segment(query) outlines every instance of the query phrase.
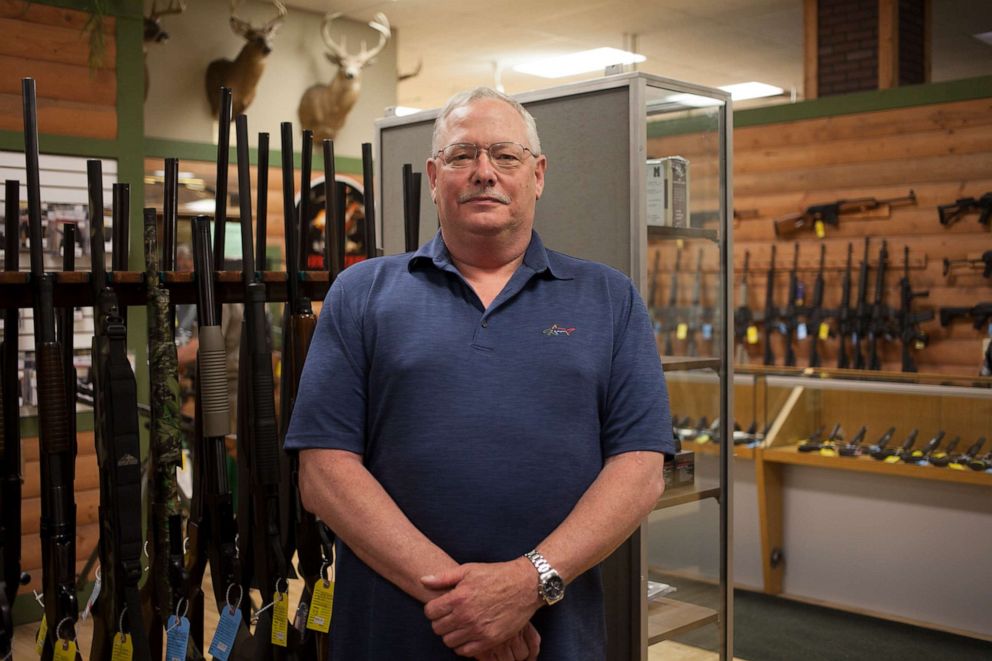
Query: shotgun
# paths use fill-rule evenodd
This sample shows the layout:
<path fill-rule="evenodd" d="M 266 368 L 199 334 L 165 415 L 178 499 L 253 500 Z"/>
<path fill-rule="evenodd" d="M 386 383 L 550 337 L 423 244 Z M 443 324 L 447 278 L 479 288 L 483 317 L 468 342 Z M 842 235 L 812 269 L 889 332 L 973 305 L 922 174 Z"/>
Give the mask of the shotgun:
<path fill-rule="evenodd" d="M 240 114 L 236 119 L 238 177 L 242 248 L 242 279 L 245 293 L 244 318 L 240 348 L 240 371 L 238 417 L 238 443 L 239 493 L 247 497 L 239 498 L 240 549 L 242 561 L 240 584 L 246 596 L 255 583 L 266 601 L 287 582 L 287 566 L 282 547 L 280 488 L 280 450 L 274 404 L 274 383 L 265 315 L 265 287 L 254 265 L 247 117 Z M 269 644 L 273 625 L 273 609 L 258 611 L 254 637 L 258 647 L 257 659 L 285 659 L 285 647 Z M 251 619 L 251 600 L 242 599 L 242 607 L 245 623 Z"/>
<path fill-rule="evenodd" d="M 325 179 L 325 269 L 329 271 L 331 276 L 331 283 L 344 267 L 344 257 L 345 253 L 343 233 L 344 203 L 344 195 L 338 192 L 333 141 L 329 139 L 323 139 L 323 147 Z"/>
<path fill-rule="evenodd" d="M 31 272 L 33 287 L 33 320 L 36 352 L 40 466 L 41 470 L 41 512 L 40 533 L 42 552 L 42 572 L 47 630 L 42 653 L 42 661 L 51 661 L 55 645 L 75 640 L 75 626 L 78 616 L 78 604 L 75 587 L 76 508 L 73 491 L 76 452 L 75 439 L 70 436 L 69 409 L 66 397 L 65 374 L 62 361 L 62 349 L 56 338 L 54 315 L 54 274 L 45 272 L 44 267 L 38 151 L 37 114 L 35 80 L 26 77 L 22 82 Z"/>
<path fill-rule="evenodd" d="M 363 142 L 362 147 L 364 198 L 365 237 L 366 258 L 370 259 L 377 256 L 376 234 L 376 222 L 374 190 L 372 144 Z"/>
<path fill-rule="evenodd" d="M 266 271 L 267 261 L 266 251 L 267 245 L 267 216 L 268 194 L 269 134 L 261 131 L 258 135 L 257 191 L 256 210 L 256 264 L 260 272 Z"/>

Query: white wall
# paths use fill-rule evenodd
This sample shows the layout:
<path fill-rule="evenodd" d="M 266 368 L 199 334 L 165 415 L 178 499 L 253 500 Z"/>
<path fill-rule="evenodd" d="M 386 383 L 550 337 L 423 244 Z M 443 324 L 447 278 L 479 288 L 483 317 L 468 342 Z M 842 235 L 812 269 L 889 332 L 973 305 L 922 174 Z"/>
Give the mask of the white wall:
<path fill-rule="evenodd" d="M 162 17 L 162 26 L 171 36 L 167 43 L 150 45 L 148 55 L 149 91 L 145 106 L 145 134 L 149 137 L 205 143 L 216 143 L 216 134 L 206 95 L 205 72 L 209 61 L 221 58 L 234 59 L 245 41 L 230 30 L 227 0 L 189 0 L 184 14 Z M 320 33 L 321 15 L 291 8 L 277 34 L 254 100 L 246 112 L 253 145 L 258 131 L 269 131 L 272 148 L 279 149 L 279 123 L 293 120 L 295 149 L 299 151 L 300 131 L 297 108 L 304 91 L 313 83 L 329 83 L 337 69 L 324 58 L 325 49 Z M 360 97 L 335 141 L 335 155 L 361 157 L 361 142 L 373 142 L 375 120 L 383 115 L 385 107 L 396 105 L 396 29 L 393 37 L 374 63 L 364 70 Z M 370 48 L 377 43 L 378 34 L 365 24 L 339 17 L 332 26 L 332 35 L 346 37 L 349 52 L 356 52 L 364 39 Z M 245 0 L 238 16 L 257 25 L 268 20 L 275 12 L 273 5 L 253 0 Z"/>

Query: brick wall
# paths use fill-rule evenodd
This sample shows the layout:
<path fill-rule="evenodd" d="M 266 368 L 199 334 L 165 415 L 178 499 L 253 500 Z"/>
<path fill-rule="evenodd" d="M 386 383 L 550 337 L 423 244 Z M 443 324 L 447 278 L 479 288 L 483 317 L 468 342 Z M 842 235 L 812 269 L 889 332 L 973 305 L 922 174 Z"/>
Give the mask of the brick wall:
<path fill-rule="evenodd" d="M 877 89 L 878 85 L 878 3 L 861 0 L 817 0 L 818 96 L 826 96 Z"/>

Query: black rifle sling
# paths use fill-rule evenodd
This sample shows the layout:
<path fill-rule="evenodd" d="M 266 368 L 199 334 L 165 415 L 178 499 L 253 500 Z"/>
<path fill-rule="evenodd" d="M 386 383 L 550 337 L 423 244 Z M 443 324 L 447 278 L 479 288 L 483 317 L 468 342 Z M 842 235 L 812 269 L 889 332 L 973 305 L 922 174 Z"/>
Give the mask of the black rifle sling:
<path fill-rule="evenodd" d="M 108 405 L 104 409 L 105 423 L 113 463 L 115 532 L 118 536 L 115 561 L 121 572 L 122 588 L 129 629 L 136 658 L 150 658 L 146 628 L 142 618 L 142 610 L 138 585 L 142 576 L 141 555 L 143 541 L 141 531 L 141 479 L 140 448 L 138 428 L 136 380 L 126 353 L 126 327 L 118 316 L 108 318 L 106 328 L 109 349 L 104 368 L 105 401 Z"/>

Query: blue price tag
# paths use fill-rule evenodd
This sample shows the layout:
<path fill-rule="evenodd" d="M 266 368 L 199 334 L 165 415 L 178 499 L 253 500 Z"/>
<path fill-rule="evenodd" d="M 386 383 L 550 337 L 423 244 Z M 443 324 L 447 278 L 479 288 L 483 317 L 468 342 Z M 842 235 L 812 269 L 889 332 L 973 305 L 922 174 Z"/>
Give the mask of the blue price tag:
<path fill-rule="evenodd" d="M 216 659 L 220 661 L 228 661 L 239 628 L 242 620 L 241 611 L 231 606 L 226 606 L 222 609 L 216 631 L 208 651 Z"/>
<path fill-rule="evenodd" d="M 804 340 L 807 336 L 807 327 L 805 323 L 799 323 L 797 327 L 797 340 Z"/>
<path fill-rule="evenodd" d="M 167 628 L 167 638 L 166 661 L 185 661 L 186 658 L 190 624 L 186 617 L 177 618 L 174 614 L 169 617 Z"/>
<path fill-rule="evenodd" d="M 704 323 L 701 329 L 703 338 L 706 340 L 712 339 L 713 332 L 713 328 L 712 324 Z"/>

